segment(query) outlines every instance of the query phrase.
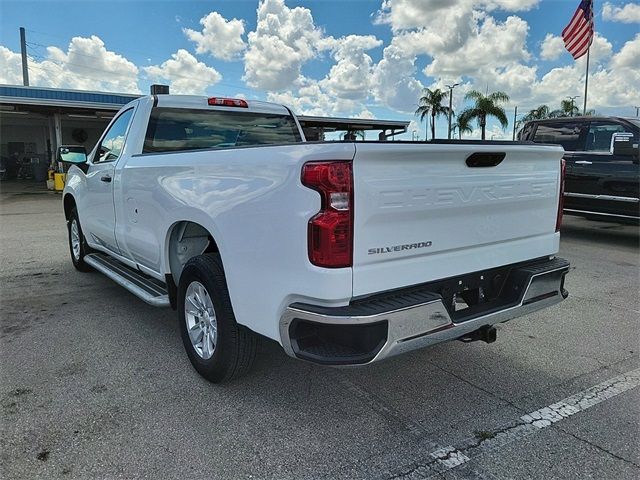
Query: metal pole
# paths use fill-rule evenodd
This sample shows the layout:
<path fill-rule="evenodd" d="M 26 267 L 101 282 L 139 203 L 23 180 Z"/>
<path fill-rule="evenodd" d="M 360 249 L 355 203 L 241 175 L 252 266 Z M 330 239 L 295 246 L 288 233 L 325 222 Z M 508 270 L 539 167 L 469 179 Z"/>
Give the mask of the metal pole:
<path fill-rule="evenodd" d="M 585 81 L 584 100 L 583 111 L 583 115 L 586 115 L 587 107 L 587 100 L 588 82 L 589 70 L 590 50 L 590 46 L 587 51 L 586 70 Z"/>
<path fill-rule="evenodd" d="M 636 106 L 634 107 L 636 110 L 636 117 L 639 117 L 640 115 L 640 106 Z"/>
<path fill-rule="evenodd" d="M 452 97 L 453 87 L 449 88 L 450 92 L 449 93 L 449 102 L 448 121 L 448 138 L 450 141 L 451 137 L 452 116 Z"/>
<path fill-rule="evenodd" d="M 459 85 L 459 83 L 455 83 L 451 85 L 444 85 L 450 90 L 449 95 L 449 102 L 448 123 L 448 139 L 451 139 L 452 119 L 452 93 L 454 88 Z"/>
<path fill-rule="evenodd" d="M 29 86 L 28 65 L 27 61 L 26 40 L 25 30 L 24 26 L 19 28 L 20 33 L 20 37 L 21 53 L 22 61 L 23 83 L 24 86 Z"/>
<path fill-rule="evenodd" d="M 513 134 L 512 141 L 515 141 L 516 132 L 517 118 L 517 114 L 518 108 L 519 107 L 515 106 L 514 114 L 513 127 Z"/>

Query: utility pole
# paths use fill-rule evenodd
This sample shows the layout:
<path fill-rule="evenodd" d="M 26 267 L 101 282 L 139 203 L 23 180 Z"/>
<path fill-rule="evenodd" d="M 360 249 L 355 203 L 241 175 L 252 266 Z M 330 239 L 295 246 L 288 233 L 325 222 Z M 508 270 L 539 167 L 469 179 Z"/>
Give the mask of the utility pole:
<path fill-rule="evenodd" d="M 25 30 L 24 26 L 19 28 L 20 33 L 20 37 L 21 53 L 22 61 L 23 83 L 24 86 L 29 86 L 28 65 L 27 61 L 26 40 Z"/>
<path fill-rule="evenodd" d="M 513 122 L 513 132 L 512 141 L 515 141 L 516 131 L 517 120 L 517 116 L 518 106 L 515 106 Z"/>
<path fill-rule="evenodd" d="M 640 106 L 636 106 L 634 107 L 636 110 L 636 117 L 639 117 L 640 115 Z"/>
<path fill-rule="evenodd" d="M 445 85 L 449 90 L 449 101 L 448 122 L 448 139 L 451 139 L 452 129 L 452 93 L 454 88 L 459 85 L 459 83 L 455 83 L 452 85 Z"/>

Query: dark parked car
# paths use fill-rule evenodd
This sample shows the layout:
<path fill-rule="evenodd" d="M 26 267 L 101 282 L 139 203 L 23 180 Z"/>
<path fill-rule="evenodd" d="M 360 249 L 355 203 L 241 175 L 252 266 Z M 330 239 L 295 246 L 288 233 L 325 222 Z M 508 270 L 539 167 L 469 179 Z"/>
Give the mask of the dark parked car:
<path fill-rule="evenodd" d="M 594 117 L 574 117 L 539 120 L 527 122 L 518 135 L 518 139 L 544 143 L 560 144 L 565 148 L 566 176 L 564 207 L 564 213 L 611 220 L 628 221 L 637 221 L 640 216 L 639 186 L 640 180 L 639 158 L 640 118 L 606 117 Z"/>

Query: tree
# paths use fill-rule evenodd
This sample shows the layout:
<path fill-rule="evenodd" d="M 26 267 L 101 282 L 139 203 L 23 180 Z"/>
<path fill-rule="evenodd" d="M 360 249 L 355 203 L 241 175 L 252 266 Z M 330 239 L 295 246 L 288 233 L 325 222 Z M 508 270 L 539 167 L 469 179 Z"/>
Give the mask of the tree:
<path fill-rule="evenodd" d="M 420 117 L 420 120 L 424 120 L 426 116 L 431 116 L 431 125 L 432 139 L 435 139 L 435 121 L 437 117 L 443 115 L 448 116 L 449 112 L 449 107 L 441 103 L 447 99 L 447 93 L 439 89 L 431 90 L 426 87 L 423 91 L 423 95 L 419 100 L 419 106 L 415 113 L 415 115 Z M 425 131 L 425 141 L 428 135 L 427 124 Z"/>
<path fill-rule="evenodd" d="M 531 110 L 519 120 L 521 123 L 525 123 L 529 121 L 550 118 L 551 112 L 547 105 L 541 105 L 536 108 Z"/>
<path fill-rule="evenodd" d="M 473 129 L 468 124 L 466 125 L 460 125 L 459 122 L 456 122 L 452 124 L 452 138 L 455 138 L 455 131 L 458 131 L 458 138 L 461 139 L 463 133 L 472 133 Z"/>
<path fill-rule="evenodd" d="M 504 108 L 499 104 L 509 102 L 509 96 L 505 93 L 500 91 L 485 95 L 476 90 L 471 90 L 465 96 L 465 100 L 470 100 L 474 102 L 473 106 L 466 109 L 458 115 L 458 126 L 464 130 L 468 130 L 472 121 L 476 120 L 481 129 L 481 138 L 485 141 L 486 133 L 486 123 L 487 117 L 495 117 L 504 129 L 508 126 L 508 120 Z"/>
<path fill-rule="evenodd" d="M 568 99 L 562 99 L 560 109 L 552 111 L 549 115 L 554 118 L 565 117 L 570 117 L 577 116 L 581 110 L 576 106 L 574 102 Z"/>

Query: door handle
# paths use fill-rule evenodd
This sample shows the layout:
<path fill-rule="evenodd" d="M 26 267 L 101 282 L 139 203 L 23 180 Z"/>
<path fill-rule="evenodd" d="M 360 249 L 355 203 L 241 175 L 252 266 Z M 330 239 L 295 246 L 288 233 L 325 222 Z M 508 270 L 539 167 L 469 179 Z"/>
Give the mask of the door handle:
<path fill-rule="evenodd" d="M 105 175 L 100 178 L 101 181 L 106 182 L 108 183 L 112 181 L 112 177 L 108 175 Z"/>
<path fill-rule="evenodd" d="M 581 160 L 577 160 L 579 161 L 575 161 L 575 164 L 587 165 L 591 165 L 592 163 L 591 161 Z"/>

